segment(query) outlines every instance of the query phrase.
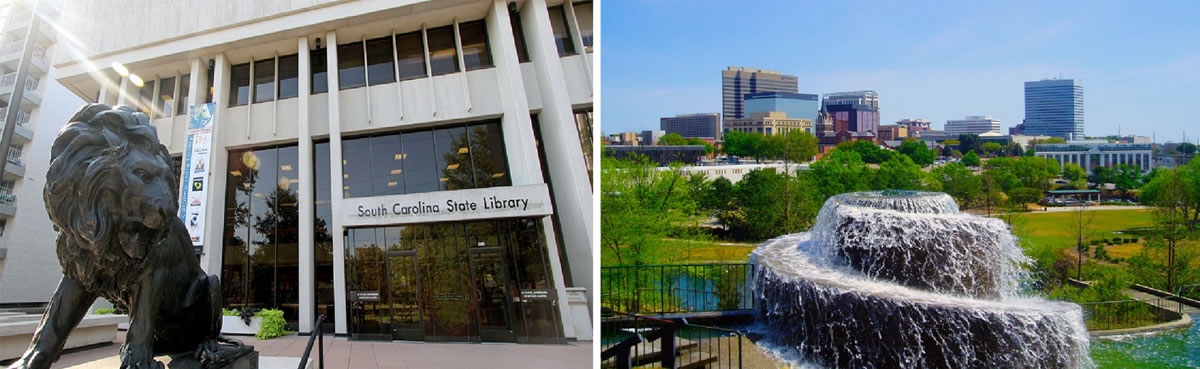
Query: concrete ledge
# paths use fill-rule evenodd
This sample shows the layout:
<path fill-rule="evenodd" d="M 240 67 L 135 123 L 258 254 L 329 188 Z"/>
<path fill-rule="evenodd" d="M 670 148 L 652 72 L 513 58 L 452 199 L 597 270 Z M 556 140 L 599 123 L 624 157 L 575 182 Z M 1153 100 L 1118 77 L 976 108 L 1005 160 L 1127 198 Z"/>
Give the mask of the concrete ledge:
<path fill-rule="evenodd" d="M 7 360 L 19 358 L 29 346 L 34 332 L 40 323 L 41 315 L 27 315 L 20 317 L 9 315 L 0 321 L 0 360 Z M 117 333 L 117 324 L 128 321 L 128 315 L 86 315 L 71 333 L 64 347 L 65 349 L 94 345 L 114 341 Z"/>
<path fill-rule="evenodd" d="M 1134 290 L 1165 298 L 1169 300 L 1178 302 L 1195 307 L 1200 308 L 1200 301 L 1193 299 L 1176 295 L 1168 292 L 1156 289 L 1151 287 L 1138 284 L 1134 284 L 1129 288 Z"/>
<path fill-rule="evenodd" d="M 1089 332 L 1092 337 L 1101 337 L 1133 334 L 1153 332 L 1171 330 L 1185 328 L 1191 326 L 1193 322 L 1189 315 L 1183 314 L 1180 319 L 1174 321 L 1148 326 L 1132 328 L 1100 331 Z"/>

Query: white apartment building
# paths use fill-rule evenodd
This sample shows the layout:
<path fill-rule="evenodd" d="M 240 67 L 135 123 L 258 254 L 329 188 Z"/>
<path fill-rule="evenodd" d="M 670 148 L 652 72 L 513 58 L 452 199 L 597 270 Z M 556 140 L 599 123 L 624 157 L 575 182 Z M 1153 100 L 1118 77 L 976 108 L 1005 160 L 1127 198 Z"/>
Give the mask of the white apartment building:
<path fill-rule="evenodd" d="M 88 102 L 134 105 L 150 115 L 161 140 L 182 165 L 181 192 L 191 196 L 180 211 L 190 228 L 203 268 L 221 277 L 226 308 L 279 308 L 301 333 L 311 332 L 316 315 L 325 314 L 333 330 L 352 339 L 548 343 L 590 338 L 590 314 L 571 308 L 593 300 L 591 138 L 593 91 L 593 2 L 567 0 L 296 0 L 173 2 L 130 0 L 121 3 L 78 1 L 67 8 L 65 27 L 79 43 L 56 55 L 57 80 Z M 195 150 L 201 136 L 189 134 L 189 111 L 206 111 L 212 103 L 211 154 Z"/>
<path fill-rule="evenodd" d="M 968 116 L 961 120 L 951 120 L 947 121 L 944 129 L 947 133 L 956 135 L 967 134 L 978 134 L 990 132 L 1000 133 L 1000 121 L 992 118 L 989 116 L 985 115 L 983 116 Z"/>

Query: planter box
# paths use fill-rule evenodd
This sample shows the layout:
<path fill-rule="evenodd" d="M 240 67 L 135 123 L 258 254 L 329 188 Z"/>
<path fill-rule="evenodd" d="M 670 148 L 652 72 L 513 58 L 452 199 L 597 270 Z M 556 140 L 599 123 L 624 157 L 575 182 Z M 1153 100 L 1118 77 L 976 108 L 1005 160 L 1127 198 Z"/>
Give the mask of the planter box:
<path fill-rule="evenodd" d="M 251 335 L 257 334 L 261 326 L 262 321 L 262 317 L 253 317 L 251 320 L 251 324 L 246 325 L 240 317 L 236 316 L 222 316 L 223 319 L 221 333 L 226 334 Z"/>

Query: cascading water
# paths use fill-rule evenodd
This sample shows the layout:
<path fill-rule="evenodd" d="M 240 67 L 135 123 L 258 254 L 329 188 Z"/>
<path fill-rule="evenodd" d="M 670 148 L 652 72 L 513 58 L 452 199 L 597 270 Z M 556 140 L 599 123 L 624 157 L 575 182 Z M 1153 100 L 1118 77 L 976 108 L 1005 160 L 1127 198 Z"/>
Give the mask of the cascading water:
<path fill-rule="evenodd" d="M 757 314 L 769 332 L 765 338 L 768 342 L 793 349 L 808 359 L 833 367 L 878 368 L 1091 368 L 1088 337 L 1079 305 L 1021 296 L 1017 291 L 1023 264 L 1029 262 L 1002 221 L 960 213 L 953 199 L 942 193 L 906 191 L 879 191 L 841 194 L 826 201 L 811 232 L 788 235 L 765 242 L 754 251 L 751 261 L 758 265 L 754 284 Z"/>

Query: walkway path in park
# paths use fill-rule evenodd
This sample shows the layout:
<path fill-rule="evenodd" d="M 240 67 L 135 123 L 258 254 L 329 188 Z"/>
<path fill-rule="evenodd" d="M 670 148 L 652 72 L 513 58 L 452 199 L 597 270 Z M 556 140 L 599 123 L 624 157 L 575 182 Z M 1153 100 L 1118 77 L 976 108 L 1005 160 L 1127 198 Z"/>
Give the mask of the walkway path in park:
<path fill-rule="evenodd" d="M 1127 296 L 1136 300 L 1148 300 L 1159 299 L 1154 301 L 1144 301 L 1147 303 L 1158 306 L 1165 309 L 1172 310 L 1180 309 L 1182 314 L 1200 314 L 1200 306 L 1193 306 L 1164 299 L 1160 299 L 1160 297 L 1155 295 L 1131 289 L 1126 289 L 1121 291 Z"/>

